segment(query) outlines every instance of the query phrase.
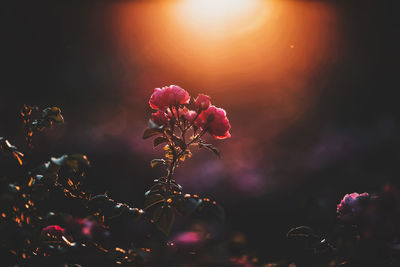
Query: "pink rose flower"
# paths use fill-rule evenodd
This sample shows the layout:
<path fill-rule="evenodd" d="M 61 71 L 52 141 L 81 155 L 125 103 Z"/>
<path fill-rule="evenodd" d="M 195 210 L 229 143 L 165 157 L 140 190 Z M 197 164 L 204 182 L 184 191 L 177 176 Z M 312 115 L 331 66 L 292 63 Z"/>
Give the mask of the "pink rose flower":
<path fill-rule="evenodd" d="M 187 91 L 176 85 L 171 85 L 166 87 L 158 88 L 154 89 L 154 91 L 149 101 L 151 108 L 155 109 L 166 110 L 168 107 L 177 105 L 181 104 L 185 104 L 189 103 L 190 99 L 190 97 Z"/>
<path fill-rule="evenodd" d="M 171 111 L 168 107 L 167 112 L 167 114 L 170 119 L 174 120 L 175 118 L 175 121 L 177 117 L 178 117 L 176 109 L 172 109 L 172 113 Z M 182 117 L 184 114 L 184 112 L 182 108 L 179 108 L 178 111 L 179 117 Z"/>
<path fill-rule="evenodd" d="M 51 225 L 42 229 L 41 234 L 41 235 L 45 237 L 48 236 L 60 239 L 61 237 L 65 235 L 65 229 L 61 227 L 58 225 Z"/>
<path fill-rule="evenodd" d="M 358 218 L 361 214 L 363 210 L 363 205 L 365 205 L 365 202 L 369 200 L 370 198 L 369 194 L 367 193 L 357 194 L 359 193 L 353 193 L 349 194 L 346 194 L 339 204 L 337 206 L 337 210 L 338 218 L 343 221 L 347 221 L 348 222 L 353 221 Z"/>
<path fill-rule="evenodd" d="M 204 110 L 208 109 L 211 104 L 209 96 L 203 94 L 199 94 L 197 98 L 195 100 L 195 106 L 197 110 Z"/>
<path fill-rule="evenodd" d="M 201 112 L 195 122 L 196 126 L 197 126 L 207 131 L 216 139 L 225 139 L 231 137 L 229 131 L 231 126 L 227 117 L 226 118 L 226 113 L 224 109 L 215 107 L 216 106 L 211 106 L 206 110 Z"/>
<path fill-rule="evenodd" d="M 165 125 L 168 121 L 168 116 L 164 113 L 166 112 L 158 111 L 154 113 L 153 112 L 151 118 L 153 122 L 160 126 L 161 126 Z"/>
<path fill-rule="evenodd" d="M 197 112 L 192 110 L 184 109 L 184 115 L 185 119 L 189 121 L 189 122 L 193 122 L 197 115 Z"/>

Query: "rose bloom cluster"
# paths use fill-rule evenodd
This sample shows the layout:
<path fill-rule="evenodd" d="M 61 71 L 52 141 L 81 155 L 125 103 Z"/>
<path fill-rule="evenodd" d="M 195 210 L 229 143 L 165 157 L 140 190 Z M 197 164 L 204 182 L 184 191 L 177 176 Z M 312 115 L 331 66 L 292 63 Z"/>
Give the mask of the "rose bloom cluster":
<path fill-rule="evenodd" d="M 341 201 L 337 206 L 337 211 L 338 217 L 341 221 L 346 222 L 352 222 L 358 219 L 363 211 L 363 208 L 368 201 L 370 200 L 370 195 L 366 192 L 361 194 L 357 193 L 346 194 Z"/>
<path fill-rule="evenodd" d="M 172 85 L 155 89 L 149 101 L 150 107 L 158 111 L 152 114 L 152 121 L 158 125 L 162 126 L 177 120 L 185 120 L 199 128 L 209 133 L 216 139 L 225 139 L 231 137 L 229 131 L 231 127 L 225 111 L 224 109 L 216 107 L 212 105 L 209 96 L 200 93 L 194 101 L 194 110 L 189 109 L 184 105 L 190 103 L 190 96 L 187 91 L 176 85 Z"/>

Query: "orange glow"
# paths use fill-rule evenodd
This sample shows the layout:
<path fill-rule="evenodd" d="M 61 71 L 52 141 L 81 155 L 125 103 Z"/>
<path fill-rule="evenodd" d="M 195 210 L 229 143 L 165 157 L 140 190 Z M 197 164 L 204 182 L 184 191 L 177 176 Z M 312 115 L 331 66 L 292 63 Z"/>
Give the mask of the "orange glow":
<path fill-rule="evenodd" d="M 341 45 L 339 20 L 333 4 L 315 1 L 239 0 L 177 0 L 175 1 L 143 1 L 134 3 L 122 2 L 115 4 L 112 17 L 116 48 L 127 67 L 126 86 L 127 104 L 133 104 L 136 98 L 147 99 L 153 88 L 171 84 L 177 84 L 191 91 L 194 96 L 199 92 L 205 91 L 213 97 L 213 103 L 223 106 L 228 110 L 243 108 L 258 111 L 253 114 L 268 119 L 269 130 L 268 134 L 272 136 L 297 119 L 317 100 L 326 79 L 319 79 L 321 75 L 328 75 L 330 68 L 338 58 Z M 134 69 L 134 77 L 129 74 Z"/>
<path fill-rule="evenodd" d="M 202 32 L 209 36 L 212 34 L 221 34 L 239 30 L 244 27 L 250 22 L 254 21 L 254 17 L 261 17 L 265 16 L 265 3 L 262 3 L 261 0 L 183 0 L 171 8 L 175 15 L 178 19 L 178 23 L 188 27 L 188 29 Z"/>

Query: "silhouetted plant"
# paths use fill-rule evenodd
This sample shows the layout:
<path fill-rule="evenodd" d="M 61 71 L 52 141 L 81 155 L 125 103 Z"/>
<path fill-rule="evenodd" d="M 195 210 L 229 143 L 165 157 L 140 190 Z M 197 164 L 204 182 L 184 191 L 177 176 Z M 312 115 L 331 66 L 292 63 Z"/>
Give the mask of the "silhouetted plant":
<path fill-rule="evenodd" d="M 201 138 L 205 133 L 210 133 L 215 139 L 224 139 L 230 137 L 229 129 L 230 125 L 224 110 L 211 105 L 210 97 L 201 93 L 194 101 L 193 110 L 188 109 L 187 105 L 190 100 L 189 94 L 179 86 L 171 85 L 171 86 L 160 88 L 156 88 L 150 99 L 149 103 L 152 108 L 157 110 L 152 116 L 149 122 L 149 127 L 143 132 L 143 139 L 154 137 L 153 143 L 154 147 L 164 144 L 165 159 L 153 159 L 150 166 L 162 165 L 167 168 L 167 175 L 154 181 L 155 183 L 150 190 L 146 192 L 146 198 L 144 210 L 150 214 L 150 219 L 156 226 L 159 230 L 168 235 L 175 219 L 175 211 L 185 214 L 189 214 L 197 209 L 204 209 L 208 206 L 213 205 L 217 203 L 207 198 L 201 199 L 196 195 L 184 194 L 181 186 L 172 179 L 174 171 L 184 160 L 192 156 L 191 147 L 195 146 L 207 149 L 220 156 L 220 154 L 216 148 L 210 144 L 205 143 Z"/>
<path fill-rule="evenodd" d="M 170 232 L 175 220 L 176 213 L 187 215 L 195 213 L 206 214 L 221 222 L 224 217 L 223 209 L 212 200 L 183 192 L 183 188 L 173 178 L 174 171 L 183 161 L 191 156 L 193 146 L 209 150 L 220 156 L 219 152 L 213 145 L 205 143 L 201 138 L 207 132 L 217 139 L 229 138 L 230 125 L 224 110 L 211 105 L 209 96 L 200 94 L 192 105 L 193 110 L 188 109 L 190 98 L 188 93 L 177 85 L 155 89 L 149 102 L 151 107 L 157 110 L 150 119 L 149 126 L 142 135 L 144 139 L 154 137 L 153 146 L 164 145 L 164 159 L 153 159 L 150 166 L 162 165 L 166 167 L 166 175 L 155 180 L 153 185 L 145 194 L 145 205 L 143 209 L 132 207 L 127 204 L 114 201 L 106 194 L 93 195 L 84 187 L 86 172 L 91 165 L 87 157 L 81 154 L 64 155 L 52 158 L 41 165 L 29 170 L 25 170 L 24 152 L 33 149 L 33 139 L 36 134 L 55 125 L 65 123 L 59 107 L 52 107 L 41 110 L 37 107 L 24 106 L 20 113 L 23 119 L 25 135 L 25 149 L 21 152 L 5 138 L 0 137 L 0 147 L 2 164 L 12 165 L 16 163 L 25 173 L 23 178 L 17 172 L 5 173 L 0 174 L 0 254 L 5 264 L 58 265 L 100 265 L 123 264 L 133 265 L 146 263 L 159 265 L 163 260 L 155 259 L 162 256 L 167 249 L 166 237 Z M 112 238 L 120 227 L 140 221 L 150 221 L 163 237 L 154 232 L 144 247 L 132 238 Z"/>

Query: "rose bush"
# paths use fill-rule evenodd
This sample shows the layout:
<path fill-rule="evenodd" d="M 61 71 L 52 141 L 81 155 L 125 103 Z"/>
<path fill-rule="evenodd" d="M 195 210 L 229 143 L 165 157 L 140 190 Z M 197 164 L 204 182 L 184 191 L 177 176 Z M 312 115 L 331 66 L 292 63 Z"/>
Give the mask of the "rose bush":
<path fill-rule="evenodd" d="M 176 241 L 178 245 L 185 242 L 202 243 L 207 241 L 194 240 L 195 234 L 179 235 L 173 229 L 176 215 L 194 215 L 206 225 L 208 220 L 214 223 L 224 221 L 224 212 L 221 206 L 209 199 L 185 193 L 182 187 L 173 178 L 174 171 L 184 160 L 191 157 L 193 147 L 203 148 L 220 155 L 217 149 L 212 144 L 208 144 L 201 138 L 208 132 L 217 138 L 228 137 L 227 133 L 230 128 L 225 111 L 210 106 L 210 97 L 200 94 L 194 103 L 190 103 L 190 97 L 187 91 L 175 85 L 155 89 L 149 100 L 150 107 L 154 109 L 149 124 L 143 135 L 144 139 L 154 137 L 153 143 L 154 147 L 164 144 L 164 159 L 155 159 L 151 161 L 151 167 L 161 165 L 166 167 L 166 175 L 156 179 L 150 189 L 145 194 L 145 200 L 143 209 L 131 207 L 127 204 L 115 201 L 105 194 L 96 194 L 88 191 L 86 173 L 91 165 L 87 157 L 81 154 L 62 155 L 58 157 L 51 157 L 49 161 L 35 167 L 30 160 L 35 159 L 33 139 L 37 134 L 64 122 L 60 108 L 54 107 L 41 110 L 37 107 L 24 106 L 20 113 L 23 120 L 25 131 L 25 150 L 20 151 L 5 138 L 0 137 L 0 159 L 12 160 L 12 172 L 0 172 L 0 230 L 1 256 L 5 255 L 4 266 L 70 266 L 78 264 L 82 266 L 112 266 L 116 264 L 127 266 L 136 266 L 145 264 L 149 266 L 165 266 L 165 244 L 171 231 L 180 236 Z M 208 122 L 204 125 L 198 123 L 205 116 Z"/>

